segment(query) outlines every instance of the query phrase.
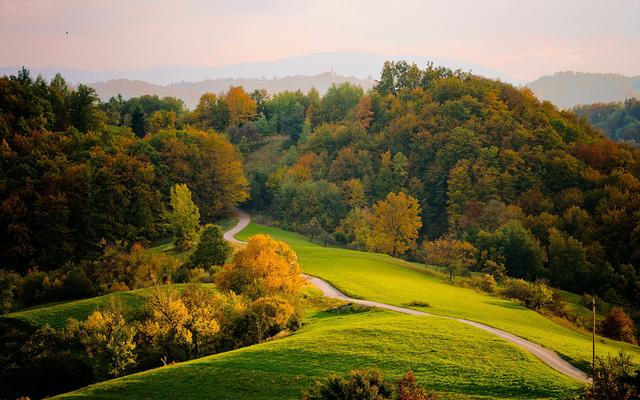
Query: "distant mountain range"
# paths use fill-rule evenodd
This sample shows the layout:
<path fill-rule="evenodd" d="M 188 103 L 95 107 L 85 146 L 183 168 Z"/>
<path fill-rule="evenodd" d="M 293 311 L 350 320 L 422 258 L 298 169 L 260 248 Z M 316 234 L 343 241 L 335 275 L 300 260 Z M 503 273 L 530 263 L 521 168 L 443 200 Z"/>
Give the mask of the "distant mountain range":
<path fill-rule="evenodd" d="M 195 108 L 201 95 L 208 92 L 218 93 L 226 91 L 230 86 L 241 86 L 247 91 L 252 91 L 256 89 L 265 89 L 271 94 L 288 90 L 292 91 L 299 90 L 306 92 L 314 86 L 323 95 L 331 85 L 347 82 L 358 85 L 367 90 L 373 86 L 373 79 L 361 79 L 353 77 L 347 77 L 330 72 L 326 72 L 312 76 L 299 75 L 273 79 L 249 78 L 234 78 L 210 79 L 197 82 L 183 82 L 166 85 L 159 85 L 137 80 L 119 79 L 87 84 L 94 88 L 101 99 L 106 100 L 113 96 L 120 94 L 126 99 L 146 94 L 155 94 L 161 97 L 168 96 L 182 99 L 190 110 Z"/>
<path fill-rule="evenodd" d="M 525 82 L 493 69 L 475 64 L 432 57 L 408 55 L 385 56 L 380 54 L 359 52 L 334 52 L 330 53 L 318 53 L 264 62 L 251 62 L 212 67 L 172 66 L 163 66 L 134 70 L 86 70 L 62 67 L 30 68 L 33 75 L 40 75 L 49 80 L 59 71 L 71 84 L 83 83 L 95 88 L 102 100 L 121 93 L 126 98 L 147 94 L 182 98 L 190 109 L 195 106 L 201 94 L 207 92 L 219 92 L 227 90 L 229 86 L 242 86 L 247 90 L 266 89 L 271 93 L 299 89 L 305 91 L 314 86 L 322 93 L 334 83 L 350 82 L 369 89 L 379 74 L 385 60 L 405 60 L 423 67 L 429 62 L 455 69 L 459 69 L 520 86 Z M 640 76 L 630 77 L 614 74 L 584 73 L 568 71 L 542 77 L 526 85 L 541 99 L 548 100 L 562 108 L 570 108 L 580 104 L 622 101 L 631 97 L 640 97 Z M 0 67 L 0 75 L 14 74 L 19 70 L 19 66 Z"/>
<path fill-rule="evenodd" d="M 286 58 L 273 61 L 241 63 L 221 66 L 207 67 L 181 66 L 163 66 L 134 70 L 86 70 L 62 67 L 34 68 L 27 66 L 35 76 L 39 74 L 50 80 L 58 71 L 69 81 L 75 83 L 87 83 L 120 79 L 140 80 L 158 85 L 166 85 L 178 82 L 197 82 L 210 79 L 233 78 L 279 78 L 300 75 L 314 76 L 327 72 L 364 79 L 377 78 L 385 60 L 404 60 L 415 63 L 423 67 L 429 62 L 455 69 L 459 69 L 517 84 L 524 83 L 504 73 L 477 64 L 431 57 L 408 55 L 387 56 L 380 54 L 361 52 L 326 52 Z M 15 74 L 19 66 L 0 67 L 0 75 Z"/>
<path fill-rule="evenodd" d="M 618 102 L 633 97 L 640 98 L 640 76 L 631 77 L 615 74 L 569 72 L 557 72 L 550 76 L 544 76 L 526 85 L 540 98 L 549 101 L 562 108 L 572 108 L 577 105 L 584 104 Z"/>

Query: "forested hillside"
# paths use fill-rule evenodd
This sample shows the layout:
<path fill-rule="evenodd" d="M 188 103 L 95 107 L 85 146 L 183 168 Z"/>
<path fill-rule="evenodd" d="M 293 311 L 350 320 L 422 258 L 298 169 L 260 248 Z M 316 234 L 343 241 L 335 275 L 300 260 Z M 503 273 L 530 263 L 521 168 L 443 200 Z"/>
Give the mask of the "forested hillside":
<path fill-rule="evenodd" d="M 588 105 L 582 105 L 574 108 L 574 112 L 580 117 L 584 117 L 594 126 L 601 129 L 611 139 L 636 145 L 640 142 L 640 100 L 631 97 L 623 102 L 609 103 L 599 103 Z"/>
<path fill-rule="evenodd" d="M 333 239 L 355 247 L 387 252 L 371 238 L 377 236 L 376 221 L 384 216 L 383 204 L 412 208 L 411 201 L 389 199 L 387 194 L 401 192 L 419 202 L 420 242 L 448 236 L 468 242 L 478 249 L 476 269 L 535 280 L 543 278 L 555 285 L 581 293 L 596 293 L 612 300 L 637 301 L 640 295 L 639 264 L 640 181 L 639 152 L 633 148 L 612 142 L 572 113 L 539 101 L 529 90 L 459 72 L 433 67 L 422 70 L 405 63 L 387 63 L 374 89 L 365 94 L 357 88 L 344 85 L 328 92 L 318 105 L 325 112 L 319 115 L 311 105 L 305 109 L 310 133 L 303 134 L 296 146 L 291 147 L 280 165 L 251 171 L 252 203 L 285 226 L 321 236 L 323 232 L 335 233 Z M 421 248 L 414 243 L 406 250 L 410 257 L 420 257 Z"/>
<path fill-rule="evenodd" d="M 32 79 L 24 69 L 16 76 L 0 78 L 0 265 L 23 273 L 34 266 L 44 270 L 61 268 L 67 261 L 98 257 L 105 243 L 147 241 L 168 235 L 168 228 L 164 216 L 171 186 L 180 183 L 189 186 L 206 222 L 247 198 L 248 190 L 239 155 L 224 135 L 191 128 L 176 130 L 175 118 L 183 112 L 183 105 L 175 99 L 147 98 L 101 104 L 92 89 L 81 85 L 75 90 L 70 89 L 60 75 L 48 83 L 41 79 Z M 145 136 L 145 123 L 148 130 L 158 134 Z M 157 111 L 153 119 L 144 112 L 150 113 Z"/>

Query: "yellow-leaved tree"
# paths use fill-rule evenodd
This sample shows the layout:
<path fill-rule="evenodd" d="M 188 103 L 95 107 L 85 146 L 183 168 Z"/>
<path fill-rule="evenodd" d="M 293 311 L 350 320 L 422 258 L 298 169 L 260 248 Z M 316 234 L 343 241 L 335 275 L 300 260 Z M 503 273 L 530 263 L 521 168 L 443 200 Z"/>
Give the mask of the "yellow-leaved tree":
<path fill-rule="evenodd" d="M 145 325 L 145 333 L 151 337 L 153 346 L 172 360 L 180 361 L 197 357 L 207 348 L 213 346 L 217 335 L 220 331 L 220 325 L 216 318 L 223 299 L 219 298 L 212 290 L 197 284 L 190 284 L 181 291 L 171 288 L 155 288 L 147 297 L 147 303 L 151 316 Z"/>
<path fill-rule="evenodd" d="M 225 100 L 229 111 L 229 122 L 233 125 L 239 126 L 253 118 L 257 115 L 257 108 L 256 101 L 247 94 L 241 86 L 237 87 L 230 87 L 225 96 Z"/>
<path fill-rule="evenodd" d="M 252 338 L 256 342 L 260 342 L 266 338 L 270 337 L 287 328 L 294 328 L 298 327 L 300 306 L 299 292 L 304 282 L 298 262 L 296 253 L 285 243 L 274 239 L 267 235 L 257 235 L 250 238 L 245 249 L 240 251 L 235 255 L 232 263 L 225 265 L 225 269 L 216 275 L 216 285 L 223 292 L 239 294 L 250 300 L 248 318 Z"/>
<path fill-rule="evenodd" d="M 225 265 L 225 269 L 216 275 L 216 283 L 218 288 L 223 291 L 232 291 L 252 299 L 272 295 L 297 295 L 304 281 L 302 277 L 296 254 L 286 243 L 274 239 L 267 235 L 260 234 L 250 238 L 246 247 L 235 255 L 232 263 Z"/>
<path fill-rule="evenodd" d="M 122 308 L 118 303 L 113 303 L 108 308 L 93 311 L 80 326 L 81 340 L 89 356 L 100 360 L 98 364 L 104 367 L 109 376 L 118 376 L 130 366 L 135 365 L 136 359 L 134 336 L 136 332 L 134 327 L 126 323 Z"/>
<path fill-rule="evenodd" d="M 374 250 L 384 253 L 394 255 L 404 254 L 407 250 L 415 246 L 415 242 L 422 224 L 421 219 L 421 208 L 416 199 L 402 192 L 396 193 L 391 192 L 387 195 L 386 199 L 379 201 L 374 205 L 370 216 L 371 232 L 368 247 Z"/>

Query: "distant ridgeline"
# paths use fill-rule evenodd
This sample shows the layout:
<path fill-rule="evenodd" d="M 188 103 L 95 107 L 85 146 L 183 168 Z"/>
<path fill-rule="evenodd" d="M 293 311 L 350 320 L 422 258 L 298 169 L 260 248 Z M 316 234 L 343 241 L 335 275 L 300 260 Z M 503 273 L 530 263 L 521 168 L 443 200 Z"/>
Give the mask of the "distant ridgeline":
<path fill-rule="evenodd" d="M 620 102 L 633 97 L 640 98 L 640 76 L 630 77 L 617 74 L 585 73 L 567 71 L 569 72 L 558 72 L 551 76 L 544 76 L 526 85 L 530 89 L 542 100 L 547 100 L 562 108 L 572 108 L 578 105 L 599 103 Z"/>
<path fill-rule="evenodd" d="M 631 98 L 623 102 L 605 103 L 598 103 L 589 105 L 575 106 L 574 111 L 578 116 L 585 117 L 591 124 L 600 129 L 613 140 L 629 143 L 635 145 L 640 145 L 640 101 L 636 98 Z"/>
<path fill-rule="evenodd" d="M 366 90 L 373 85 L 372 79 L 361 79 L 339 75 L 329 72 L 317 75 L 309 76 L 300 75 L 269 79 L 265 78 L 236 78 L 212 79 L 195 82 L 182 82 L 174 83 L 164 86 L 138 80 L 118 79 L 87 84 L 94 89 L 101 100 L 105 101 L 114 96 L 121 94 L 123 98 L 127 99 L 144 95 L 156 95 L 160 97 L 174 97 L 183 101 L 188 108 L 192 109 L 197 105 L 202 94 L 210 92 L 215 93 L 225 92 L 231 87 L 241 86 L 248 91 L 253 91 L 257 89 L 263 89 L 272 94 L 288 91 L 299 91 L 306 92 L 313 88 L 317 89 L 323 95 L 332 85 L 348 82 L 359 86 Z"/>

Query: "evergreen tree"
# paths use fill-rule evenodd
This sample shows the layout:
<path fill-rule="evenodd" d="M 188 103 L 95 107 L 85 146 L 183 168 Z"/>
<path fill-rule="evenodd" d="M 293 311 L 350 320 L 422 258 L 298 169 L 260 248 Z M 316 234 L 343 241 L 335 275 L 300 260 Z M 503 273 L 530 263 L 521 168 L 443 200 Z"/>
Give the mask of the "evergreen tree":
<path fill-rule="evenodd" d="M 222 228 L 217 225 L 208 224 L 204 228 L 201 234 L 196 248 L 192 254 L 190 260 L 190 264 L 195 267 L 198 266 L 206 267 L 223 265 L 231 252 L 231 246 L 224 240 Z"/>

